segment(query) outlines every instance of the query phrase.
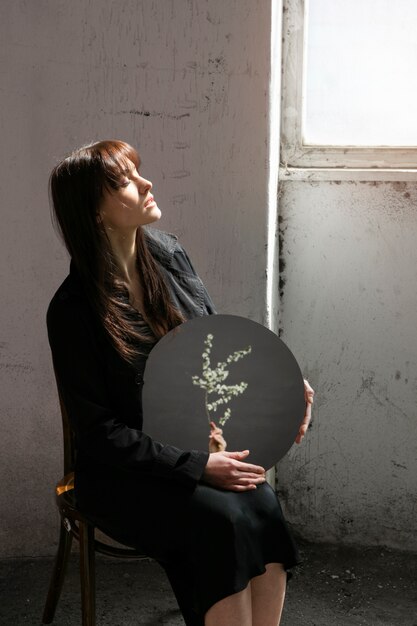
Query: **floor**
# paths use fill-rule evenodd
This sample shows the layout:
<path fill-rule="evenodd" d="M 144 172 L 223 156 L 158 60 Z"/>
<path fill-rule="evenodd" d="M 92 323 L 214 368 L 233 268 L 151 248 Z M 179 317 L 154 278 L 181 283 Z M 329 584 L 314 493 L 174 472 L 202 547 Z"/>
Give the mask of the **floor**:
<path fill-rule="evenodd" d="M 381 548 L 363 549 L 341 548 L 325 545 L 301 545 L 303 564 L 294 570 L 294 576 L 288 586 L 287 597 L 281 626 L 417 626 L 417 556 Z M 180 626 L 184 624 L 165 574 L 158 564 L 152 561 L 121 561 L 98 556 L 97 561 L 97 626 Z M 0 626 L 40 625 L 43 606 L 52 565 L 51 559 L 21 559 L 0 561 Z M 73 553 L 54 624 L 61 626 L 81 626 L 77 555 Z"/>

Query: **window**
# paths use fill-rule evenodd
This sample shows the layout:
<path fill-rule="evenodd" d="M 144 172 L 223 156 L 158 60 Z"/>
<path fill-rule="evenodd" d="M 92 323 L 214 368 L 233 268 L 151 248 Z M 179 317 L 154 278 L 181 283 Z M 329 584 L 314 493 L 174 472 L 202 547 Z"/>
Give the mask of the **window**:
<path fill-rule="evenodd" d="M 284 37 L 283 60 L 282 142 L 281 161 L 286 165 L 297 167 L 417 168 L 417 73 L 414 68 L 417 55 L 417 39 L 414 26 L 417 22 L 417 3 L 413 0 L 351 0 L 285 0 L 283 26 Z"/>

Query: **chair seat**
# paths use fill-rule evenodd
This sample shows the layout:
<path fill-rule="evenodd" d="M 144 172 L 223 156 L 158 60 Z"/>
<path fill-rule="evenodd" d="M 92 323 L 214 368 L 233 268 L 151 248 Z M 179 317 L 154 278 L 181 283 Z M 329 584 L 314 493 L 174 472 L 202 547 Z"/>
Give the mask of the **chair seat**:
<path fill-rule="evenodd" d="M 74 488 L 74 472 L 70 472 L 63 477 L 57 484 L 55 489 L 57 505 L 62 518 L 62 522 L 66 530 L 79 540 L 79 523 L 82 522 L 94 528 L 95 526 L 94 522 L 77 509 Z M 95 551 L 108 556 L 141 559 L 150 559 L 143 552 L 127 546 L 120 547 L 94 539 L 94 549 Z M 116 541 L 100 529 L 101 534 L 109 538 L 110 541 Z"/>
<path fill-rule="evenodd" d="M 59 496 L 64 493 L 68 492 L 72 492 L 71 496 L 73 497 L 74 493 L 73 494 L 74 486 L 74 471 L 67 474 L 57 483 L 55 491 L 57 496 Z M 74 500 L 74 506 L 75 504 L 75 498 Z"/>
<path fill-rule="evenodd" d="M 142 560 L 150 558 L 141 552 L 130 547 L 120 547 L 95 539 L 95 524 L 77 509 L 74 490 L 74 472 L 68 472 L 57 484 L 55 489 L 56 501 L 61 518 L 61 527 L 59 545 L 42 620 L 44 624 L 50 624 L 53 620 L 63 584 L 73 536 L 80 542 L 80 572 L 82 603 L 82 626 L 95 626 L 95 567 L 94 558 L 95 552 L 118 558 L 131 558 Z M 114 541 L 111 537 L 101 531 L 105 538 Z"/>

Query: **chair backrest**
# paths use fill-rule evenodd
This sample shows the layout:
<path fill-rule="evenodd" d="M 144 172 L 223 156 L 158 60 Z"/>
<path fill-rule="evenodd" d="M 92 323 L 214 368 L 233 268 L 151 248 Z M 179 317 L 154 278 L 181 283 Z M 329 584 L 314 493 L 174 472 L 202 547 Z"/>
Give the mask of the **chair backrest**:
<path fill-rule="evenodd" d="M 63 432 L 64 462 L 64 476 L 74 471 L 76 454 L 75 437 L 71 427 L 69 418 L 63 399 L 63 397 L 56 371 L 54 370 L 58 394 L 61 413 Z"/>
<path fill-rule="evenodd" d="M 64 477 L 58 484 L 56 488 L 57 503 L 62 517 L 67 519 L 67 524 L 69 523 L 71 533 L 79 540 L 79 529 L 74 520 L 78 522 L 87 523 L 93 528 L 95 526 L 94 522 L 87 520 L 85 516 L 78 511 L 74 498 L 74 473 L 76 453 L 75 436 L 70 424 L 68 413 L 65 406 L 62 393 L 56 371 L 54 370 L 61 412 L 63 431 L 64 457 Z M 150 558 L 141 551 L 131 547 L 120 547 L 94 539 L 94 550 L 108 556 L 120 558 L 133 558 L 141 560 Z M 111 542 L 113 540 L 108 536 Z M 67 526 L 64 527 L 68 530 Z"/>

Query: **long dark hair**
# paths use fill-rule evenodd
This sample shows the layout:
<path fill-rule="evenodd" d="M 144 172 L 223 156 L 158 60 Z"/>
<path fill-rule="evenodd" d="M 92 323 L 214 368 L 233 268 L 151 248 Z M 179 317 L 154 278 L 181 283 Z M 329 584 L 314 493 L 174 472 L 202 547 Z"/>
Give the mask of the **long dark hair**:
<path fill-rule="evenodd" d="M 138 169 L 141 161 L 134 147 L 122 141 L 109 140 L 98 142 L 79 148 L 54 167 L 50 177 L 49 185 L 54 221 L 58 227 L 68 251 L 82 280 L 85 292 L 94 310 L 101 320 L 115 348 L 128 362 L 132 362 L 139 352 L 138 341 L 155 341 L 184 320 L 182 314 L 172 303 L 163 276 L 149 250 L 141 226 L 137 230 L 137 266 L 143 281 L 143 304 L 145 317 L 154 337 L 142 334 L 132 322 L 132 307 L 126 298 L 120 297 L 123 292 L 126 296 L 126 289 L 118 274 L 117 266 L 108 237 L 103 226 L 97 220 L 100 205 L 105 189 L 118 189 L 122 178 L 133 162 Z"/>

